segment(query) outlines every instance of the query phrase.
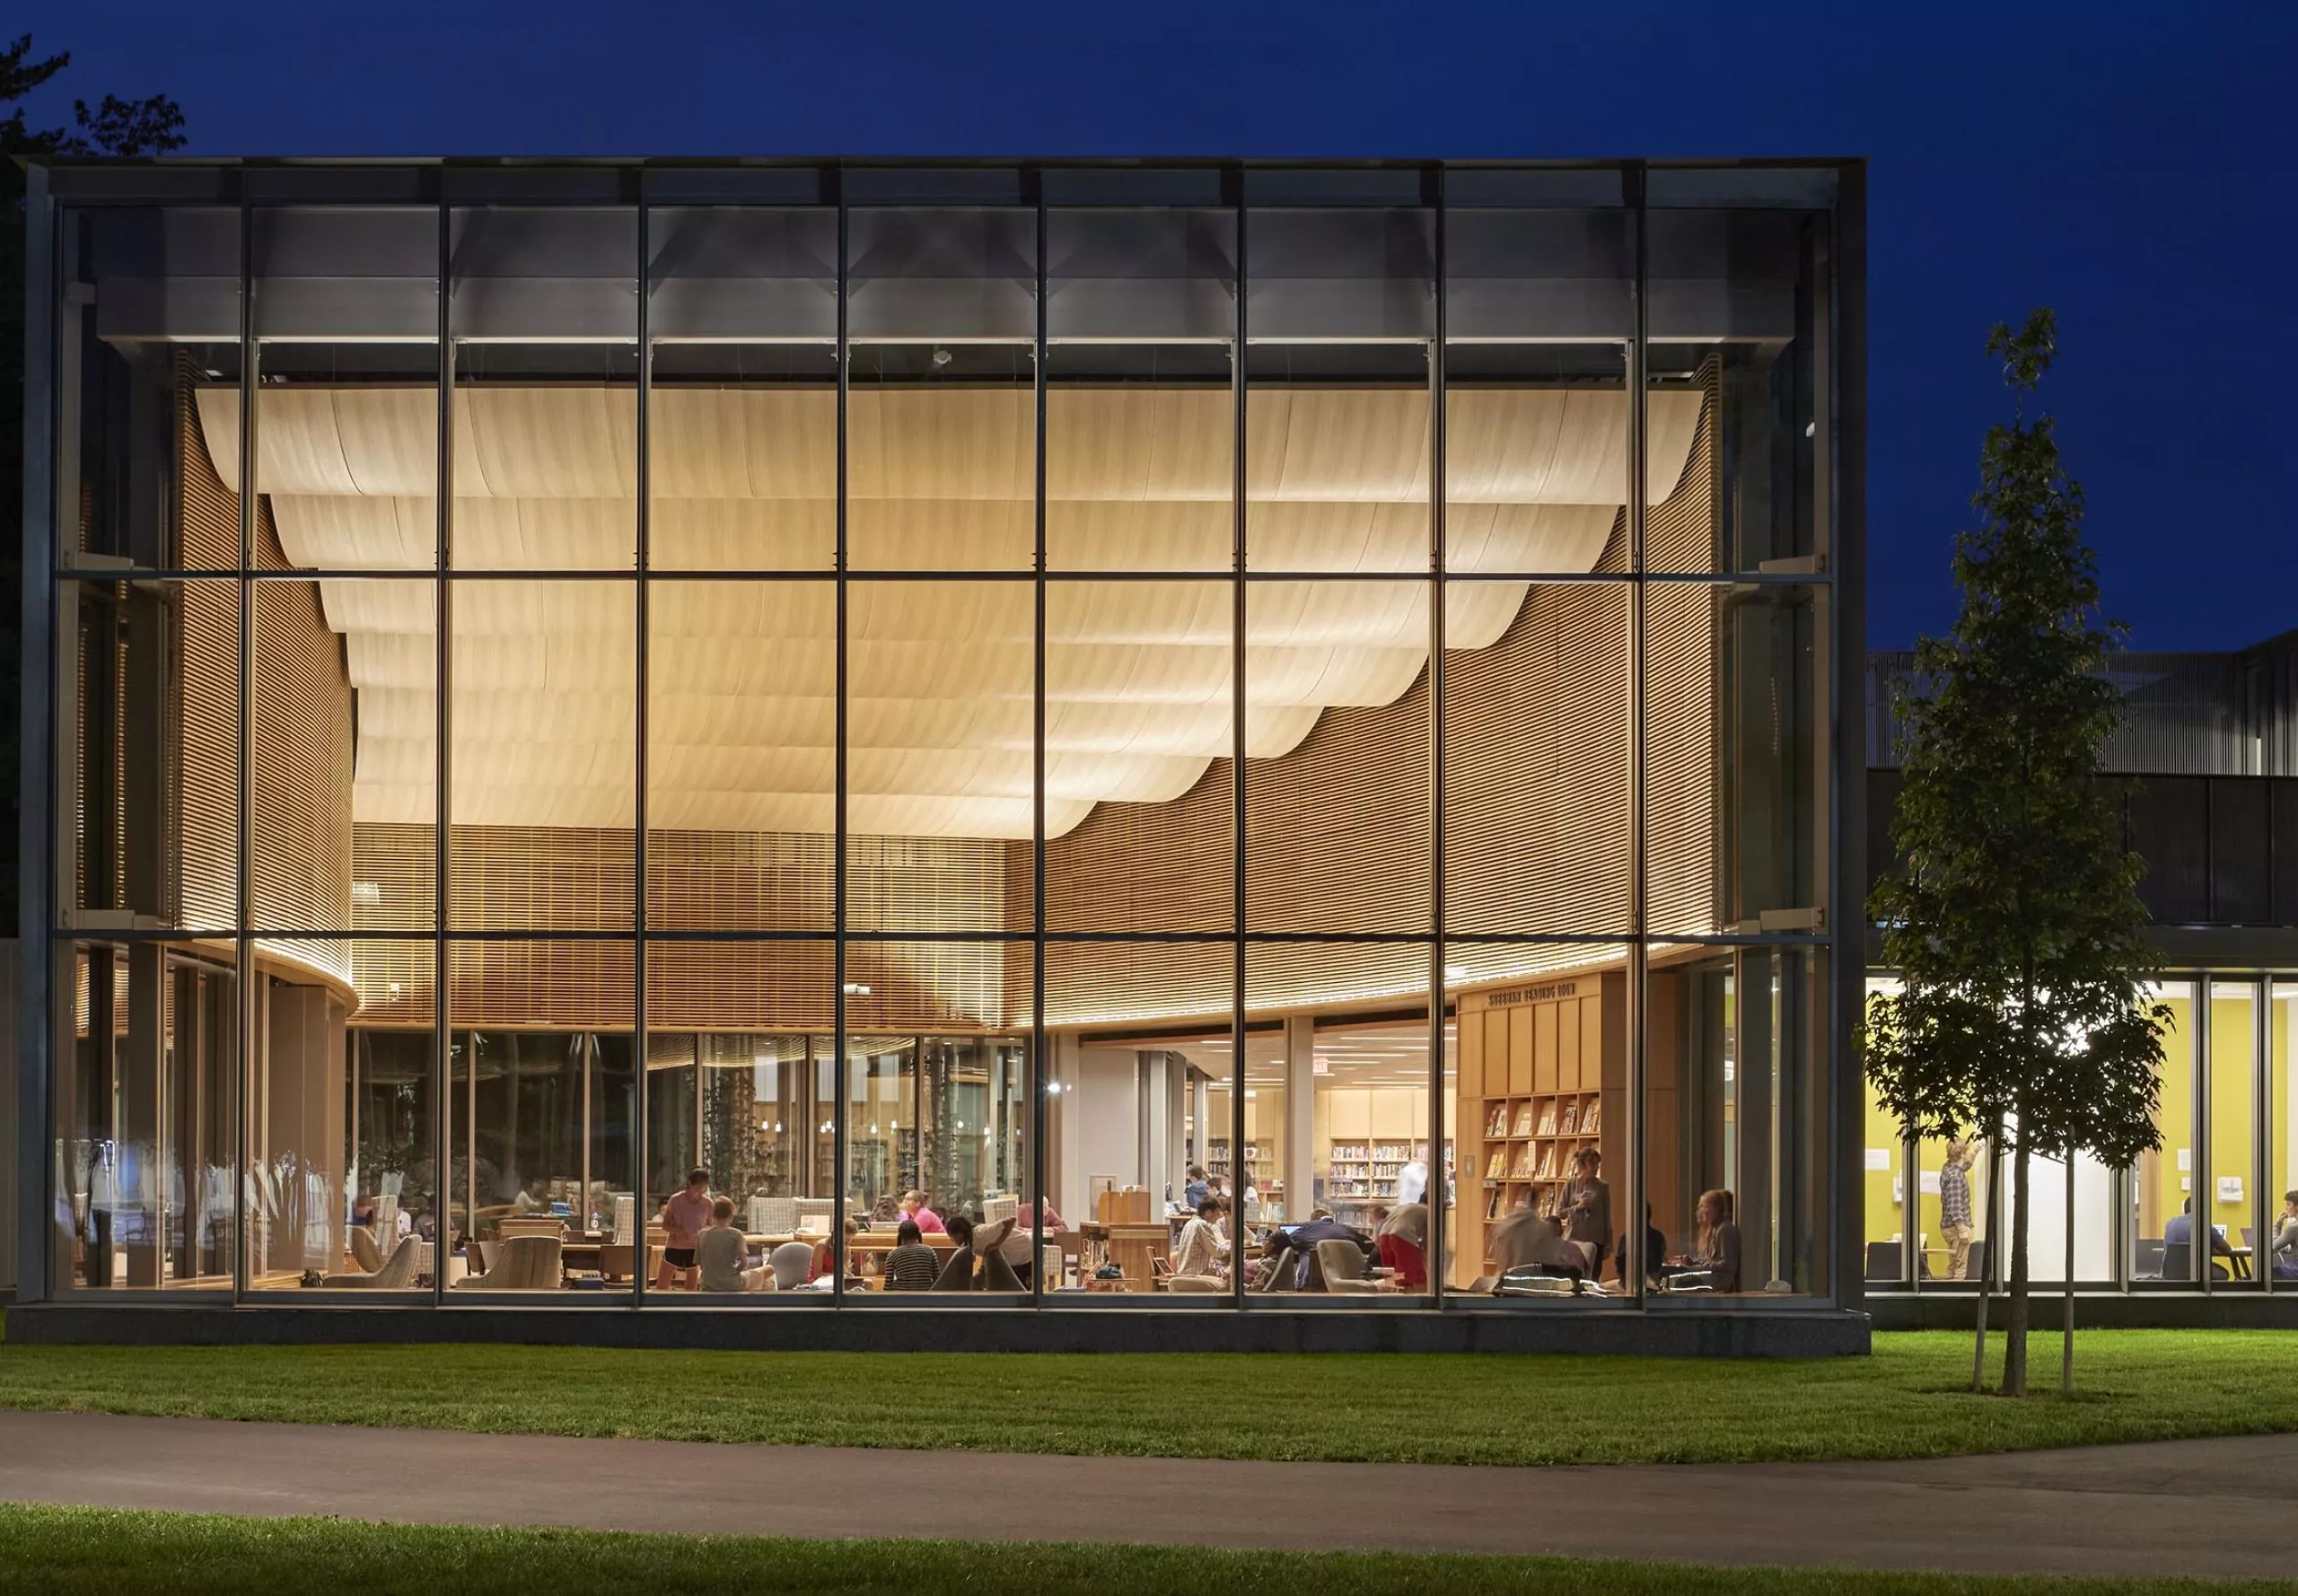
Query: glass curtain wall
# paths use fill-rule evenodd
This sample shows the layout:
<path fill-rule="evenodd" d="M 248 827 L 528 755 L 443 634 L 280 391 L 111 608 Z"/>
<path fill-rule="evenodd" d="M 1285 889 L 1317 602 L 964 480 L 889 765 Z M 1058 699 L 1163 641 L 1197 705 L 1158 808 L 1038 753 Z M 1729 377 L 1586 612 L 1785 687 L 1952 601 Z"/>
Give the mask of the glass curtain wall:
<path fill-rule="evenodd" d="M 2071 1236 L 2075 1285 L 2088 1289 L 2127 1285 L 2137 1291 L 2268 1291 L 2298 1277 L 2298 1224 L 2292 1224 L 2298 1185 L 2287 1154 L 2290 1094 L 2286 1071 L 2294 989 L 2284 980 L 2189 974 L 2163 981 L 2152 994 L 2171 1009 L 2156 1121 L 2162 1145 L 2123 1171 L 2077 1156 L 2070 1191 L 2064 1159 L 2033 1157 L 2027 1238 L 2030 1279 L 2056 1285 L 2066 1280 Z M 1867 1289 L 1916 1289 L 1984 1279 L 1999 1288 L 2010 1271 L 2009 1242 L 1990 1243 L 2011 1218 L 2014 1174 L 2010 1157 L 1976 1136 L 1959 1144 L 1925 1139 L 1913 1146 L 1915 1184 L 1900 1174 L 1907 1151 L 1868 1091 L 1865 1122 Z M 1950 1210 L 1969 1215 L 1968 1236 L 1949 1221 Z M 1888 978 L 1870 978 L 1870 990 L 1888 987 Z M 1962 1170 L 1959 1192 L 1950 1164 Z"/>
<path fill-rule="evenodd" d="M 866 1302 L 908 1287 L 1366 1305 L 1492 1293 L 1507 1303 L 1829 1293 L 1830 541 L 1833 308 L 1829 173 L 1206 167 L 456 173 L 443 199 L 66 212 L 56 324 L 73 404 L 61 420 L 56 725 L 54 1248 L 58 1289 L 394 1290 L 478 1307 L 505 1293 Z M 2280 1100 L 2224 1087 L 2211 1053 L 2208 1223 L 2259 1230 L 2263 1176 L 2248 1147 Z M 1930 1245 L 1929 1170 L 1898 1167 L 1908 1258 Z M 2213 993 L 2211 1023 L 2250 1037 L 2265 995 Z"/>

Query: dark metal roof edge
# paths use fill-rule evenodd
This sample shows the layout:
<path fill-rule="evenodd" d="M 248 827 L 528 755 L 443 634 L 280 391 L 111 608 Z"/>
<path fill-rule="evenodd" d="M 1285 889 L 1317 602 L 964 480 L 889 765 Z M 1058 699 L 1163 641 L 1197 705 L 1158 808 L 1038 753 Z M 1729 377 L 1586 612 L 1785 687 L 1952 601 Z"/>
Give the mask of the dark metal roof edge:
<path fill-rule="evenodd" d="M 467 166 L 485 168 L 734 168 L 850 167 L 891 169 L 998 169 L 1019 166 L 1130 169 L 1413 170 L 1434 166 L 1467 169 L 1559 170 L 1614 169 L 1632 166 L 1729 170 L 1864 166 L 1869 157 L 1843 155 L 1715 157 L 1706 156 L 1426 157 L 1135 155 L 927 156 L 881 155 L 697 155 L 583 156 L 576 155 L 321 156 L 170 155 L 142 157 L 21 155 L 10 156 L 20 167 L 75 168 L 350 168 Z"/>

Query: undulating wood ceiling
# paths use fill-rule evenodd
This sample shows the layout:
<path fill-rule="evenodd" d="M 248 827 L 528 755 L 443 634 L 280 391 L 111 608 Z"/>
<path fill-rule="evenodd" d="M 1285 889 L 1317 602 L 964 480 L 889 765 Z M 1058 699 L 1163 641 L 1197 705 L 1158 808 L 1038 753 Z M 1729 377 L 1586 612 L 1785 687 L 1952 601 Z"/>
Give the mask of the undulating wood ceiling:
<path fill-rule="evenodd" d="M 629 827 L 636 821 L 636 608 L 630 588 L 637 487 L 635 397 L 627 388 L 483 386 L 454 394 L 454 558 L 460 569 L 598 571 L 601 580 L 465 583 L 453 598 L 452 820 L 469 826 Z M 863 583 L 848 590 L 848 826 L 855 834 L 1013 839 L 1031 835 L 1033 591 L 1021 582 Z M 794 581 L 653 583 L 650 607 L 649 825 L 703 831 L 828 832 L 834 816 L 836 610 L 829 583 Z M 1232 590 L 1221 580 L 1051 583 L 1047 609 L 1047 831 L 1064 836 L 1102 802 L 1158 802 L 1180 797 L 1230 746 Z M 849 568 L 1028 572 L 1034 547 L 1032 396 L 1028 389 L 928 385 L 855 389 L 849 396 Z M 1060 387 L 1048 396 L 1048 562 L 1067 571 L 1226 571 L 1234 441 L 1226 390 Z M 1419 389 L 1320 386 L 1254 390 L 1247 423 L 1249 562 L 1260 571 L 1425 574 L 1430 483 L 1428 395 Z M 828 389 L 658 389 L 653 394 L 650 550 L 654 569 L 828 570 L 836 534 L 836 399 Z M 1583 574 L 1595 566 L 1627 489 L 1624 395 L 1594 390 L 1468 388 L 1447 399 L 1447 537 L 1452 571 Z M 434 395 L 427 389 L 287 385 L 259 390 L 257 469 L 289 566 L 333 572 L 416 573 L 432 566 L 436 460 Z M 1247 751 L 1266 759 L 1296 749 L 1329 707 L 1390 705 L 1411 688 L 1428 659 L 1425 583 L 1259 583 L 1248 591 Z M 359 715 L 353 813 L 359 822 L 425 825 L 433 820 L 434 608 L 428 583 L 332 578 L 320 585 L 326 622 L 343 635 Z M 1488 648 L 1518 619 L 1525 583 L 1455 583 L 1445 617 L 1451 647 Z M 1654 502 L 1674 491 L 1700 417 L 1697 392 L 1651 395 L 1647 470 Z M 237 392 L 201 393 L 202 430 L 223 484 L 238 487 Z"/>

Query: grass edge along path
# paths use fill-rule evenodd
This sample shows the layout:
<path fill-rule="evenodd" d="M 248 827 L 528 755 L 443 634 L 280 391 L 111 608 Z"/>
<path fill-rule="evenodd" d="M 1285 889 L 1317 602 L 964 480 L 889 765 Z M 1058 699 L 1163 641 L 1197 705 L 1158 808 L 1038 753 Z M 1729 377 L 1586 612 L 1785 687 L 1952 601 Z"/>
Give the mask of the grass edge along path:
<path fill-rule="evenodd" d="M 2298 1432 L 2298 1383 L 2286 1379 L 2289 1338 L 2277 1331 L 2086 1331 L 2078 1352 L 2078 1395 L 2013 1401 L 1969 1393 L 1969 1341 L 1956 1333 L 1878 1335 L 1873 1357 L 1791 1362 L 1478 1355 L 925 1355 L 708 1352 L 487 1346 L 83 1347 L 0 1346 L 0 1407 L 539 1434 L 1084 1455 L 1531 1465 L 1901 1459 L 2200 1436 Z"/>
<path fill-rule="evenodd" d="M 958 1543 L 926 1540 L 816 1541 L 729 1536 L 689 1538 L 580 1530 L 389 1525 L 323 1518 L 259 1519 L 66 1507 L 0 1505 L 0 1592 L 40 1592 L 45 1596 L 110 1596 L 124 1588 L 201 1592 L 338 1588 L 386 1596 L 548 1591 L 566 1596 L 630 1592 L 662 1596 L 727 1591 L 912 1596 L 996 1591 L 1089 1596 L 1163 1596 L 1174 1591 L 1218 1591 L 1241 1596 L 1312 1591 L 1318 1596 L 1418 1596 L 1434 1590 L 1474 1591 L 1480 1596 L 1690 1596 L 1754 1590 L 1794 1596 L 1855 1590 L 1874 1596 L 2006 1596 L 2013 1591 L 2057 1596 L 2118 1596 L 2143 1592 L 2240 1592 L 2291 1589 L 2262 1582 L 2162 1581 L 1692 1565 L 1578 1559 L 1427 1554 L 1280 1553 L 1172 1547 Z"/>

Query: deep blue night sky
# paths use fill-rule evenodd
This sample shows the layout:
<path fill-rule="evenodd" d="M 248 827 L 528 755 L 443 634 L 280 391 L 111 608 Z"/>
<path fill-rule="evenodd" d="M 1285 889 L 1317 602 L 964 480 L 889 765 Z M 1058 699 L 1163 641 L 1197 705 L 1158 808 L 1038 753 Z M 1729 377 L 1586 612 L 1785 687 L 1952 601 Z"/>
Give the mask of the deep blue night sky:
<path fill-rule="evenodd" d="M 1898 646 L 1952 618 L 1949 539 L 1966 521 L 1980 435 L 2004 402 L 1982 344 L 1987 325 L 2046 302 L 2059 309 L 2065 353 L 2045 391 L 2090 503 L 2109 609 L 2143 648 L 2232 647 L 2298 625 L 2290 561 L 2298 352 L 2289 302 L 2298 284 L 2298 175 L 2289 115 L 2298 91 L 2298 8 L 2283 1 L 1970 5 L 1204 4 L 1177 0 L 1149 8 L 974 3 L 714 6 L 598 3 L 351 5 L 251 0 L 215 7 L 47 2 L 19 7 L 12 27 L 75 57 L 37 120 L 66 120 L 71 95 L 172 93 L 186 110 L 195 154 L 1180 154 L 1506 157 L 1856 153 L 1871 158 L 1871 645 Z"/>

